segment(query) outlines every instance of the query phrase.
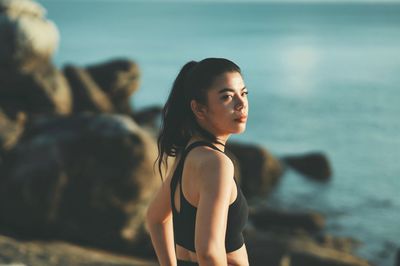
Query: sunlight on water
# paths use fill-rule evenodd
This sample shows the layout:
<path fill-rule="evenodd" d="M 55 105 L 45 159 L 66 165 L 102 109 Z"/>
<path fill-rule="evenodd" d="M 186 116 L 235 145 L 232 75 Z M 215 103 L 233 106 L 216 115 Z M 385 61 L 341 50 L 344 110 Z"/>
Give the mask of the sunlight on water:
<path fill-rule="evenodd" d="M 282 75 L 285 77 L 281 86 L 280 93 L 281 93 L 288 97 L 310 97 L 313 92 L 316 88 L 313 77 L 315 76 L 319 65 L 319 57 L 318 52 L 315 47 L 309 46 L 294 46 L 289 44 L 282 49 L 283 50 L 281 60 Z"/>

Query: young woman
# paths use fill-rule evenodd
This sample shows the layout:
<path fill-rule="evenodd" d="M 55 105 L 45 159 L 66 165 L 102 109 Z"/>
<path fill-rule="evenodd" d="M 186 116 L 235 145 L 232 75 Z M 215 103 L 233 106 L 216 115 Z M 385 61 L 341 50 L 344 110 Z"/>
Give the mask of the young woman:
<path fill-rule="evenodd" d="M 159 155 L 157 159 L 160 173 L 162 178 L 161 167 L 163 163 L 168 167 L 168 156 L 176 158 L 161 187 L 149 207 L 147 213 L 147 224 L 160 265 L 248 265 L 248 258 L 242 232 L 248 217 L 248 206 L 240 188 L 236 182 L 233 163 L 225 153 L 225 144 L 231 134 L 241 133 L 245 130 L 248 111 L 247 89 L 243 81 L 240 68 L 234 63 L 226 59 L 218 58 L 208 58 L 198 62 L 192 61 L 184 65 L 177 77 L 162 112 L 162 127 L 158 140 Z"/>

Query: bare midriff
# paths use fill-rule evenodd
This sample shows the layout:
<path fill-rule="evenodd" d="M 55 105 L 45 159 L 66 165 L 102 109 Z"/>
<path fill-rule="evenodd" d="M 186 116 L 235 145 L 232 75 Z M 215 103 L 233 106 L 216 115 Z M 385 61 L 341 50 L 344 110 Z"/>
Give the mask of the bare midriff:
<path fill-rule="evenodd" d="M 240 266 L 247 265 L 247 253 L 245 245 L 242 246 L 242 247 L 237 250 L 233 251 L 234 252 L 227 253 L 227 256 L 228 266 Z M 189 250 L 177 244 L 176 245 L 176 249 L 177 259 L 182 260 L 188 261 L 197 262 L 197 257 L 196 253 Z"/>

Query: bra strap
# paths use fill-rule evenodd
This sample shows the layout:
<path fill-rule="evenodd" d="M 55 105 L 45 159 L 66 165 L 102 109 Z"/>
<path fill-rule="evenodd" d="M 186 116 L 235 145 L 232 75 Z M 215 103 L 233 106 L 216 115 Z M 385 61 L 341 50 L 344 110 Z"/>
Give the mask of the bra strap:
<path fill-rule="evenodd" d="M 186 148 L 184 152 L 185 156 L 186 156 L 189 151 L 194 148 L 198 146 L 208 146 L 223 153 L 225 152 L 223 151 L 218 148 L 213 144 L 209 142 L 201 140 L 192 143 Z"/>

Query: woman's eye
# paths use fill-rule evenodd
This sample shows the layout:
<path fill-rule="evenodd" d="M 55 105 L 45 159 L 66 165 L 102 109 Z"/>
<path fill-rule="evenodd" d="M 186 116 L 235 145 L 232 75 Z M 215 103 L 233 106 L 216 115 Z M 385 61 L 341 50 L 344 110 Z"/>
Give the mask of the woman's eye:
<path fill-rule="evenodd" d="M 230 95 L 225 95 L 221 98 L 225 100 L 230 99 L 228 98 L 233 96 Z"/>
<path fill-rule="evenodd" d="M 226 100 L 230 99 L 228 98 L 232 98 L 235 96 L 231 95 L 225 95 L 221 97 L 221 99 Z M 250 92 L 246 91 L 242 93 L 242 97 L 244 97 L 244 95 L 248 95 L 248 93 Z"/>

